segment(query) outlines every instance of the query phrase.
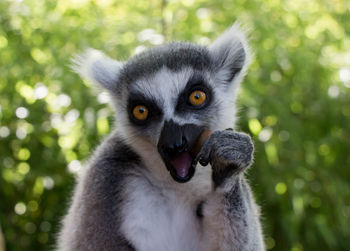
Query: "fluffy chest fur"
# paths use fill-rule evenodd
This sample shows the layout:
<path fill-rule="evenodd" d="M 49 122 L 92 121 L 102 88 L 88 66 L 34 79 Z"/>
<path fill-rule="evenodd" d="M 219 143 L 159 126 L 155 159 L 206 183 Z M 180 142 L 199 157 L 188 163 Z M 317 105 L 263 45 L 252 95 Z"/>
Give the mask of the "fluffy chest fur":
<path fill-rule="evenodd" d="M 137 250 L 202 250 L 201 243 L 201 220 L 197 215 L 196 211 L 201 200 L 210 190 L 210 167 L 197 166 L 197 174 L 193 180 L 187 184 L 160 185 L 153 182 L 152 178 L 141 177 L 131 178 L 127 184 L 126 193 L 127 201 L 122 209 L 123 219 L 121 229 L 127 239 L 131 241 Z"/>

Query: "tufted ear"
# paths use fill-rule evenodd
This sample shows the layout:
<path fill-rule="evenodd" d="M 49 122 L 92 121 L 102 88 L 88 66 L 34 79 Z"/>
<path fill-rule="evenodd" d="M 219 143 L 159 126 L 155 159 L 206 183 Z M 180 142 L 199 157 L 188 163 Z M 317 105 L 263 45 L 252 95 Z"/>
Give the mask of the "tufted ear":
<path fill-rule="evenodd" d="M 249 65 L 251 60 L 251 56 L 250 54 L 246 36 L 237 22 L 232 27 L 225 31 L 209 48 L 210 53 L 214 63 L 214 68 L 217 75 L 219 81 L 227 86 L 237 85 L 241 81 L 245 74 L 245 72 Z"/>
<path fill-rule="evenodd" d="M 89 49 L 82 54 L 73 57 L 72 62 L 73 62 L 72 69 L 76 72 L 82 77 L 92 82 L 100 84 L 103 87 L 112 92 L 116 91 L 119 74 L 123 64 L 119 62 L 108 57 L 101 52 L 97 50 L 93 49 Z"/>

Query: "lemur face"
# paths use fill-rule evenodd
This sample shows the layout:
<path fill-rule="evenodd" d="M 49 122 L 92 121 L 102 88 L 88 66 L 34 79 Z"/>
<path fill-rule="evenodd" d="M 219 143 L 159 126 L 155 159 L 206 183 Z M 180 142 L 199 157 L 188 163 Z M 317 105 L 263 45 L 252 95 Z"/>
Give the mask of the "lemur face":
<path fill-rule="evenodd" d="M 236 89 L 244 74 L 244 70 L 247 66 L 249 57 L 247 45 L 245 38 L 236 25 L 227 31 L 208 48 L 188 43 L 176 42 L 156 47 L 133 57 L 124 63 L 110 59 L 95 51 L 90 51 L 76 61 L 78 66 L 76 70 L 82 75 L 91 79 L 108 89 L 110 93 L 117 112 L 117 124 L 122 127 L 126 138 L 138 138 L 157 150 L 174 180 L 181 182 L 188 182 L 194 174 L 195 170 L 194 156 L 190 153 L 191 148 L 199 135 L 204 129 L 217 130 L 225 129 L 234 125 L 235 108 L 234 103 Z"/>
<path fill-rule="evenodd" d="M 175 180 L 179 182 L 185 182 L 191 179 L 195 170 L 194 156 L 189 152 L 193 145 L 199 135 L 203 130 L 212 126 L 212 122 L 217 117 L 220 105 L 215 97 L 216 93 L 209 68 L 200 70 L 186 64 L 178 70 L 172 70 L 165 66 L 146 77 L 137 80 L 130 85 L 127 102 L 128 126 L 134 128 L 134 133 L 143 136 L 157 147 L 158 151 L 170 173 Z"/>

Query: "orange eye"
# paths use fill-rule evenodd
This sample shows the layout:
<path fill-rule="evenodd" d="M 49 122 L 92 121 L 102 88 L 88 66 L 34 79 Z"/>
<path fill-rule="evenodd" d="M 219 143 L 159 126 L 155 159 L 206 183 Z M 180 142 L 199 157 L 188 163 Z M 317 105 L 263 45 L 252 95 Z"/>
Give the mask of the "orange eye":
<path fill-rule="evenodd" d="M 194 106 L 198 106 L 202 105 L 205 101 L 206 99 L 206 95 L 203 91 L 197 90 L 195 91 L 194 91 L 190 94 L 189 98 L 189 102 Z"/>
<path fill-rule="evenodd" d="M 148 115 L 148 108 L 146 106 L 142 105 L 138 105 L 134 107 L 133 111 L 133 115 L 137 120 L 141 120 L 142 121 L 147 119 Z"/>

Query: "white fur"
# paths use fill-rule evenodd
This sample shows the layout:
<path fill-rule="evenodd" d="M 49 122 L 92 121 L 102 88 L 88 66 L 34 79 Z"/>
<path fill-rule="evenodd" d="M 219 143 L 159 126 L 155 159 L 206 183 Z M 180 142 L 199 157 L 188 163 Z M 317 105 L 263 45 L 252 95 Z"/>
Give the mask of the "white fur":
<path fill-rule="evenodd" d="M 210 192 L 211 188 L 210 176 L 211 170 L 210 166 L 204 167 L 198 165 L 196 174 L 191 181 L 185 184 L 181 184 L 174 182 L 169 176 L 169 182 L 163 180 L 155 179 L 152 174 L 145 172 L 143 177 L 131 179 L 128 183 L 126 193 L 128 200 L 122 213 L 123 217 L 122 227 L 121 229 L 127 238 L 132 242 L 136 249 L 145 251 L 152 250 L 166 250 L 173 251 L 182 250 L 186 251 L 195 250 L 204 250 L 204 242 L 200 223 L 196 218 L 195 211 L 200 199 Z"/>
<path fill-rule="evenodd" d="M 79 74 L 82 78 L 86 79 L 91 82 L 100 84 L 107 89 L 111 91 L 115 89 L 118 76 L 122 66 L 122 63 L 112 59 L 107 56 L 101 52 L 97 50 L 90 48 L 80 55 L 76 55 L 72 60 L 72 69 Z"/>
<path fill-rule="evenodd" d="M 173 119 L 174 121 L 179 123 L 180 125 L 184 123 L 181 119 L 177 119 L 177 117 L 175 113 L 175 109 L 178 96 L 185 87 L 189 79 L 192 75 L 193 71 L 191 68 L 185 68 L 178 72 L 174 72 L 164 67 L 155 74 L 139 80 L 133 85 L 132 89 L 136 90 L 141 93 L 150 98 L 157 101 L 157 102 L 163 110 L 165 120 Z M 186 121 L 186 123 L 197 122 L 198 124 L 198 121 Z"/>

